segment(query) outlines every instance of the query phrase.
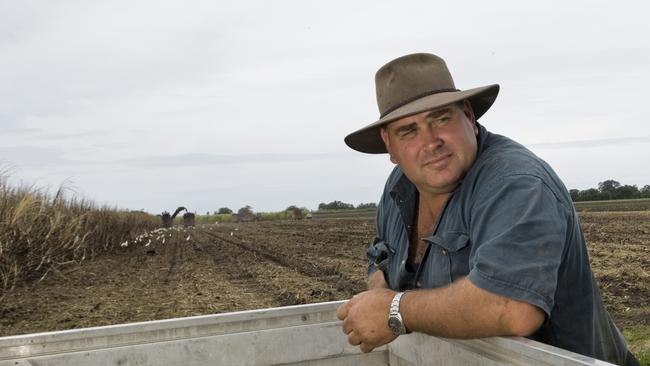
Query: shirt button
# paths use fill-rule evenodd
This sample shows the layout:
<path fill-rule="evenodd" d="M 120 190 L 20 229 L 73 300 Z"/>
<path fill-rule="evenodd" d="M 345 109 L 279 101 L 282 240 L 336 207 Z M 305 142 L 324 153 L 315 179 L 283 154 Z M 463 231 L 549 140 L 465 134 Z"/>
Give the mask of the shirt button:
<path fill-rule="evenodd" d="M 416 287 L 420 288 L 421 287 L 421 283 L 419 280 L 416 284 Z"/>
<path fill-rule="evenodd" d="M 442 252 L 442 254 L 446 256 L 448 254 L 447 250 L 443 249 Z"/>

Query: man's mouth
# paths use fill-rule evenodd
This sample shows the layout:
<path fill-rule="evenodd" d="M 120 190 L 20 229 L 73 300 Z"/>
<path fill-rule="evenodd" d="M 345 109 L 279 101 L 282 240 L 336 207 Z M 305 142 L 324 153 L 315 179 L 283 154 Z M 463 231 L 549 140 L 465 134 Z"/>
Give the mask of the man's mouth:
<path fill-rule="evenodd" d="M 426 161 L 423 165 L 426 166 L 431 166 L 436 167 L 444 164 L 449 157 L 453 154 L 443 154 L 445 155 L 438 156 L 430 159 Z"/>

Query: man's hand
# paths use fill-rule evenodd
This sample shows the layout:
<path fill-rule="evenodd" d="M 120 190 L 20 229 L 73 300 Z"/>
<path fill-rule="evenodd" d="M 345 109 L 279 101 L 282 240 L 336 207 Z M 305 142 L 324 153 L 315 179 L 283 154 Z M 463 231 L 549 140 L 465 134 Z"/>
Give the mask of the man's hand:
<path fill-rule="evenodd" d="M 340 306 L 337 310 L 337 317 L 343 321 L 343 332 L 348 335 L 348 340 L 351 345 L 359 345 L 362 352 L 366 353 L 371 351 L 375 348 L 393 341 L 396 337 L 391 331 L 388 326 L 388 315 L 391 302 L 396 292 L 388 289 L 376 288 L 356 295 L 350 300 Z"/>
<path fill-rule="evenodd" d="M 368 278 L 367 282 L 367 286 L 368 290 L 370 290 L 376 288 L 388 288 L 388 284 L 386 282 L 383 271 L 381 270 L 377 270 L 371 274 Z"/>

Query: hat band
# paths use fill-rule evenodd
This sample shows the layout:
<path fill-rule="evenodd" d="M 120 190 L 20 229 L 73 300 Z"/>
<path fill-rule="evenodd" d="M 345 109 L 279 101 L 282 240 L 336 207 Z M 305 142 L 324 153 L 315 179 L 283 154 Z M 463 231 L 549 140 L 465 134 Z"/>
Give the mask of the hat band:
<path fill-rule="evenodd" d="M 418 99 L 431 95 L 444 92 L 457 92 L 461 90 L 453 88 L 448 88 L 446 89 L 438 89 L 419 94 L 400 103 L 390 108 L 380 115 L 380 119 L 384 117 L 392 112 L 397 109 Z"/>

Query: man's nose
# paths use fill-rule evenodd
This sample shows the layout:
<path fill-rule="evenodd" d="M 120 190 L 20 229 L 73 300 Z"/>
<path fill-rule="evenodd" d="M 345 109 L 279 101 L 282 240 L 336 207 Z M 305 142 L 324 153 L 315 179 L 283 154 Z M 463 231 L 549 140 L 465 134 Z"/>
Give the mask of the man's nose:
<path fill-rule="evenodd" d="M 439 148 L 443 143 L 436 128 L 430 125 L 426 125 L 422 130 L 421 137 L 423 142 L 424 148 L 432 152 Z"/>

